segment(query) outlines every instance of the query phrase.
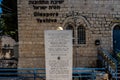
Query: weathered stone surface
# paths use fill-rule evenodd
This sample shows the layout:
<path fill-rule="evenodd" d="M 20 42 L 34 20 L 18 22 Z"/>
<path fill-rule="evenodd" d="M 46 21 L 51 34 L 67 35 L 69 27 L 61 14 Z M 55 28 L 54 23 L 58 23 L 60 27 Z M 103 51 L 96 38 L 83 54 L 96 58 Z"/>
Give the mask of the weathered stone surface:
<path fill-rule="evenodd" d="M 62 0 L 64 1 L 61 3 L 53 4 L 49 3 L 49 4 L 46 3 L 42 4 L 38 3 L 34 4 L 35 3 L 28 3 L 31 1 L 35 1 L 33 0 L 18 0 L 18 16 L 19 36 L 19 67 L 44 67 L 44 61 L 41 61 L 41 57 L 43 57 L 45 56 L 44 45 L 44 30 L 54 30 L 58 28 L 56 27 L 62 26 L 65 30 L 65 25 L 69 22 L 74 23 L 75 17 L 77 18 L 78 22 L 83 24 L 85 26 L 86 30 L 86 44 L 83 44 L 77 45 L 77 55 L 80 60 L 78 60 L 78 64 L 79 63 L 77 67 L 82 66 L 90 66 L 94 64 L 95 65 L 96 58 L 97 52 L 97 47 L 99 46 L 95 46 L 95 43 L 94 43 L 96 39 L 99 39 L 101 42 L 100 46 L 105 48 L 109 50 L 112 49 L 113 44 L 112 43 L 112 30 L 114 26 L 114 24 L 118 24 L 118 22 L 114 20 L 118 20 L 120 19 L 120 10 L 119 5 L 120 1 L 118 0 Z M 74 50 L 73 57 L 76 58 L 76 51 L 75 46 L 73 46 Z M 48 7 L 45 9 L 40 9 L 40 5 L 41 6 L 44 7 L 42 6 Z M 34 12 L 39 12 L 39 16 L 35 16 Z M 36 6 L 39 7 L 39 9 L 36 9 L 32 6 Z M 50 6 L 56 6 L 51 8 L 53 9 L 50 9 Z M 34 65 L 35 63 L 41 65 Z M 53 0 L 48 0 L 48 1 L 52 1 Z M 43 60 L 45 59 L 43 58 L 42 58 Z M 29 63 L 31 64 L 26 64 Z"/>

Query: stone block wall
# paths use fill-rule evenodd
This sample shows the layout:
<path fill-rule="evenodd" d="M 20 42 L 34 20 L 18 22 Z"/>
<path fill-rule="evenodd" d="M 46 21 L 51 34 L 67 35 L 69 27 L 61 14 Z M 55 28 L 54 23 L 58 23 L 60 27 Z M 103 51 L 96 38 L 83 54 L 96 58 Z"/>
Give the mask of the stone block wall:
<path fill-rule="evenodd" d="M 119 24 L 118 20 L 120 19 L 120 7 L 119 5 L 120 1 L 118 0 L 44 0 L 18 0 L 18 18 L 19 38 L 19 62 L 18 66 L 21 67 L 45 67 L 44 62 L 45 64 L 45 58 L 44 60 L 45 55 L 44 44 L 44 30 L 55 30 L 60 26 L 64 28 L 65 30 L 65 25 L 69 22 L 73 22 L 73 24 L 76 17 L 78 22 L 83 24 L 86 28 L 86 44 L 74 45 L 73 55 L 74 61 L 73 60 L 74 67 L 89 67 L 96 64 L 97 54 L 97 48 L 99 47 L 103 47 L 107 49 L 107 50 L 111 50 L 113 48 L 112 39 L 112 35 L 113 27 L 117 24 Z M 95 45 L 95 40 L 98 40 L 96 39 L 100 40 L 101 44 L 98 46 Z M 76 47 L 77 45 L 77 49 L 76 51 Z M 76 64 L 77 61 L 77 66 Z"/>

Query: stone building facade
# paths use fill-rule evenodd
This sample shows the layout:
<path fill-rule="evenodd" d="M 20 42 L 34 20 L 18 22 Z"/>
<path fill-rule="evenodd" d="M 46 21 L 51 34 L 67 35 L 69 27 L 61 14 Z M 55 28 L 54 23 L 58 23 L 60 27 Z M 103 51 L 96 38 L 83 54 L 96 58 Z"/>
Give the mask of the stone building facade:
<path fill-rule="evenodd" d="M 41 67 L 39 68 L 45 67 L 45 61 L 44 36 L 44 30 L 55 30 L 59 27 L 61 27 L 65 30 L 72 29 L 73 31 L 73 67 L 92 67 L 96 65 L 97 55 L 97 49 L 98 47 L 102 47 L 110 51 L 113 50 L 113 31 L 115 26 L 119 26 L 120 18 L 120 0 L 18 0 L 18 18 L 19 38 L 19 62 L 18 67 L 28 67 L 26 68 L 33 67 Z M 97 46 L 97 41 L 98 43 L 101 42 Z"/>

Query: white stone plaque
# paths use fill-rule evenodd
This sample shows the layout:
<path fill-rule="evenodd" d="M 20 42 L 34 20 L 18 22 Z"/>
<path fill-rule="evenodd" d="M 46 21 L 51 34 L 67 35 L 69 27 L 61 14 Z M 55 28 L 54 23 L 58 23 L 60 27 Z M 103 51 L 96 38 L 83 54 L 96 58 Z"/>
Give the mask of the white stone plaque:
<path fill-rule="evenodd" d="M 72 80 L 72 52 L 73 54 L 72 45 L 72 31 L 70 30 L 46 30 L 45 33 L 45 52 L 46 68 L 46 80 Z"/>

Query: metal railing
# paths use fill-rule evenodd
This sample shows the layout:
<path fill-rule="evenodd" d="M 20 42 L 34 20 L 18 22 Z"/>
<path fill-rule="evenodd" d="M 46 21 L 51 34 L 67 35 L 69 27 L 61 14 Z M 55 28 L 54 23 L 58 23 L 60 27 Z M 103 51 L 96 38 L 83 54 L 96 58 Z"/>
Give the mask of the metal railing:
<path fill-rule="evenodd" d="M 16 68 L 18 69 L 12 68 L 14 69 L 10 68 L 3 68 L 5 69 L 0 69 L 0 80 L 3 79 L 3 80 L 6 79 L 10 79 L 8 80 L 13 79 L 18 80 L 31 79 L 35 80 L 39 78 L 44 80 L 45 78 L 45 68 Z"/>
<path fill-rule="evenodd" d="M 120 50 L 115 48 L 113 52 L 115 54 L 111 55 L 118 61 L 120 61 L 118 59 L 118 55 L 120 52 Z"/>
<path fill-rule="evenodd" d="M 115 53 L 119 53 L 120 51 L 119 49 L 115 49 L 114 51 Z"/>
<path fill-rule="evenodd" d="M 118 65 L 118 61 L 114 58 L 112 57 L 111 53 L 109 53 L 106 49 L 100 48 L 98 50 L 98 58 L 100 61 L 102 65 L 102 67 L 105 67 L 106 68 L 106 72 L 107 71 L 112 75 L 112 79 L 113 77 L 115 80 L 119 80 L 118 79 L 117 73 L 118 75 L 117 70 L 118 66 L 116 65 Z"/>
<path fill-rule="evenodd" d="M 7 69 L 0 69 L 0 80 L 7 80 L 5 79 L 10 80 L 24 80 L 28 79 L 37 80 L 37 79 L 44 80 L 46 79 L 45 68 L 25 68 L 11 69 L 5 68 Z M 103 68 L 73 68 L 73 77 L 72 75 L 73 79 L 73 80 L 77 80 L 75 79 L 80 80 L 89 80 L 87 79 L 92 80 L 96 80 L 96 76 L 99 74 L 104 73 L 105 69 Z"/>
<path fill-rule="evenodd" d="M 97 76 L 98 75 L 105 74 L 105 68 L 73 68 L 73 80 L 77 80 L 75 79 L 80 80 L 96 80 Z"/>

